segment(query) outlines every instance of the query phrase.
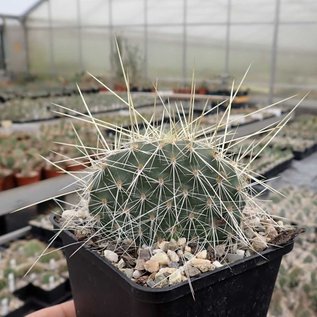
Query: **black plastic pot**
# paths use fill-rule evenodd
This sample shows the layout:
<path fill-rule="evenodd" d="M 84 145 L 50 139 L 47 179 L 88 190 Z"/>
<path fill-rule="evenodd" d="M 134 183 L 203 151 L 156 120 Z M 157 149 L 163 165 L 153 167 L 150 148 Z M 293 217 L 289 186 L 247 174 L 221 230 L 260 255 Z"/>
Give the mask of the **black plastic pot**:
<path fill-rule="evenodd" d="M 63 299 L 68 296 L 69 296 L 70 290 L 69 280 L 66 280 L 66 281 L 62 283 L 53 289 L 49 291 L 36 286 L 32 285 L 32 291 L 33 297 L 37 299 L 37 300 L 46 304 L 52 305 L 53 304 L 58 303 Z"/>
<path fill-rule="evenodd" d="M 29 221 L 37 216 L 38 216 L 38 210 L 37 206 L 33 206 L 14 213 L 10 213 L 0 216 L 0 235 L 8 233 L 17 230 L 26 226 L 27 226 Z"/>
<path fill-rule="evenodd" d="M 15 291 L 13 294 L 22 300 L 26 301 L 30 299 L 39 303 L 44 307 L 58 303 L 62 302 L 63 300 L 71 297 L 70 286 L 69 280 L 65 281 L 53 289 L 48 291 L 32 284 L 31 283 L 22 288 Z"/>
<path fill-rule="evenodd" d="M 6 315 L 6 317 L 17 317 L 26 316 L 26 315 L 43 308 L 45 307 L 35 301 L 31 300 L 29 300 L 25 302 L 24 305 L 17 309 L 18 310 L 13 311 Z"/>
<path fill-rule="evenodd" d="M 62 242 L 61 241 L 58 237 L 56 238 L 55 239 L 56 232 L 57 231 L 55 231 L 38 226 L 34 224 L 29 224 L 31 227 L 31 232 L 32 236 L 33 236 L 44 242 L 48 244 L 50 244 L 50 246 L 55 248 L 59 248 L 62 246 Z"/>
<path fill-rule="evenodd" d="M 312 154 L 316 151 L 317 151 L 317 145 L 314 145 L 310 147 L 305 149 L 304 151 L 297 151 L 295 150 L 293 151 L 294 157 L 296 160 L 301 160 L 307 157 Z"/>
<path fill-rule="evenodd" d="M 67 259 L 73 296 L 75 302 L 77 317 L 110 317 L 114 316 L 127 317 L 143 316 L 160 317 L 176 317 L 180 316 L 197 317 L 213 316 L 222 317 L 235 317 L 239 316 L 248 317 L 262 317 L 266 316 L 282 256 L 292 250 L 293 242 L 282 247 L 269 249 L 260 255 L 252 256 L 237 262 L 229 267 L 225 267 L 204 274 L 200 277 L 190 280 L 195 294 L 195 300 L 193 299 L 189 285 L 185 282 L 175 286 L 159 289 L 148 288 L 138 285 L 129 279 L 111 264 L 95 252 L 89 250 L 77 243 L 75 238 L 70 232 L 62 231 L 61 236 L 64 245 L 68 246 L 64 250 Z M 52 218 L 53 225 L 58 228 L 58 223 Z"/>

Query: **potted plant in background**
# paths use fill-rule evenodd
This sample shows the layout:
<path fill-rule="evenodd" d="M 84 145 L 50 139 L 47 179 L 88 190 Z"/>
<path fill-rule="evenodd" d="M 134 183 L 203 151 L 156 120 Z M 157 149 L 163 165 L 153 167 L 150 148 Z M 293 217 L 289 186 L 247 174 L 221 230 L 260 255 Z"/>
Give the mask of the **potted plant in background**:
<path fill-rule="evenodd" d="M 126 102 L 130 112 L 131 131 L 86 115 L 85 119 L 95 127 L 100 141 L 89 171 L 81 181 L 80 202 L 73 209 L 64 211 L 61 217 L 51 218 L 64 243 L 77 316 L 266 316 L 275 281 L 282 256 L 293 248 L 292 240 L 300 231 L 276 221 L 261 207 L 250 189 L 251 182 L 268 187 L 264 182 L 257 180 L 254 172 L 250 170 L 250 164 L 257 155 L 253 153 L 253 147 L 246 149 L 253 154 L 250 162 L 243 164 L 239 158 L 246 156 L 244 152 L 232 159 L 228 150 L 233 145 L 238 146 L 241 140 L 228 135 L 231 105 L 235 97 L 232 88 L 229 106 L 215 125 L 202 129 L 199 124 L 205 113 L 195 119 L 192 104 L 187 115 L 180 106 L 171 111 L 165 104 L 163 113 L 170 117 L 169 123 L 157 125 L 155 115 L 148 121 L 133 106 L 131 95 Z M 290 118 L 290 114 L 275 127 L 261 130 L 273 137 Z M 102 132 L 104 128 L 114 131 L 116 138 L 114 146 L 108 144 Z M 139 125 L 140 120 L 146 128 L 140 132 Z M 225 131 L 223 136 L 218 133 L 221 128 Z M 123 72 L 127 87 L 129 87 L 126 76 Z"/>
<path fill-rule="evenodd" d="M 20 150 L 22 149 L 17 149 L 13 151 L 15 158 L 15 165 L 16 169 L 15 178 L 17 186 L 22 186 L 38 182 L 41 178 L 41 173 L 40 173 L 43 163 L 43 162 L 40 158 L 39 154 L 37 150 L 32 148 L 26 151 Z"/>
<path fill-rule="evenodd" d="M 208 86 L 207 82 L 203 81 L 197 88 L 196 93 L 197 91 L 197 94 L 205 95 L 208 94 Z"/>
<path fill-rule="evenodd" d="M 118 36 L 116 39 L 117 50 L 120 51 L 122 57 L 119 57 L 117 51 L 112 52 L 111 57 L 111 63 L 114 68 L 114 72 L 115 76 L 114 81 L 115 81 L 114 90 L 119 91 L 126 91 L 127 89 L 124 76 L 122 70 L 121 62 L 123 62 L 129 75 L 129 78 L 131 86 L 131 91 L 139 91 L 138 82 L 140 75 L 140 54 L 137 46 L 133 46 L 129 44 L 127 40 L 122 36 Z"/>
<path fill-rule="evenodd" d="M 12 149 L 16 144 L 15 140 L 9 137 L 6 138 L 8 139 L 3 142 L 1 142 L 1 147 L 3 151 L 0 156 L 0 167 L 2 170 L 2 190 L 6 190 L 15 187 L 14 171 L 14 167 L 15 163 L 14 157 L 12 154 Z"/>

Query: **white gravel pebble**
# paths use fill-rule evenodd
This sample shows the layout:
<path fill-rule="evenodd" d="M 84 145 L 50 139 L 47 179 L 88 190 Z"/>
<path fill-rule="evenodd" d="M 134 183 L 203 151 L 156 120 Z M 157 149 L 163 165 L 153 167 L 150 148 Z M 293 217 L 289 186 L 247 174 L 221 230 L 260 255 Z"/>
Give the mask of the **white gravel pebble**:
<path fill-rule="evenodd" d="M 104 250 L 103 255 L 104 253 L 104 257 L 108 260 L 113 263 L 117 263 L 119 259 L 117 254 L 115 252 L 108 250 Z"/>
<path fill-rule="evenodd" d="M 179 257 L 175 251 L 169 250 L 168 249 L 167 254 L 169 258 L 172 262 L 179 262 Z"/>

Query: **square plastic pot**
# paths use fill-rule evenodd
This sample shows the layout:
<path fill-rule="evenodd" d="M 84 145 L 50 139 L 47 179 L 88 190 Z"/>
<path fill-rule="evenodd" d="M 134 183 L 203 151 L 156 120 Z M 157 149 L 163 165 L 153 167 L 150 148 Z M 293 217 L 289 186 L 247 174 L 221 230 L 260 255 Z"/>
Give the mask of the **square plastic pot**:
<path fill-rule="evenodd" d="M 188 282 L 184 282 L 175 286 L 159 289 L 140 286 L 128 278 L 110 263 L 95 252 L 88 249 L 84 246 L 80 248 L 81 243 L 76 241 L 75 237 L 68 231 L 62 231 L 60 235 L 64 246 L 68 246 L 64 250 L 67 260 L 73 297 L 75 302 L 77 317 L 119 317 L 179 317 L 205 317 L 209 316 L 218 317 L 266 317 L 279 267 L 283 255 L 291 251 L 293 247 L 293 242 L 281 247 L 268 249 L 260 255 L 252 256 L 236 262 L 229 267 L 227 266 L 191 279 L 191 283 L 195 296 L 194 301 Z M 54 226 L 59 227 L 56 219 L 52 218 Z"/>

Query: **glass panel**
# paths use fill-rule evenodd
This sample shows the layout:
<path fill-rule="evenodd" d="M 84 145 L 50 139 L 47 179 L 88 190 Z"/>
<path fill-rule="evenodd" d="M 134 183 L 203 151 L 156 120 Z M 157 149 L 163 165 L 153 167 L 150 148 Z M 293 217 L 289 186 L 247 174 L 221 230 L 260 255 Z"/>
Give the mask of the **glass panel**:
<path fill-rule="evenodd" d="M 28 15 L 26 22 L 28 27 L 46 27 L 49 25 L 48 16 L 48 4 L 49 3 L 45 2 L 41 4 L 36 10 L 32 11 L 30 15 Z"/>
<path fill-rule="evenodd" d="M 249 65 L 251 65 L 251 68 L 247 76 L 244 86 L 250 87 L 258 92 L 262 92 L 267 93 L 269 89 L 271 55 L 271 49 L 273 38 L 273 26 L 270 27 L 266 25 L 255 26 L 251 28 L 247 26 L 232 26 L 231 33 L 230 55 L 229 74 L 235 78 L 237 84 L 243 76 Z"/>
<path fill-rule="evenodd" d="M 28 31 L 29 51 L 30 72 L 34 74 L 45 74 L 49 73 L 51 69 L 50 58 L 50 54 L 49 35 L 48 30 L 33 29 Z"/>
<path fill-rule="evenodd" d="M 210 80 L 214 79 L 224 72 L 225 54 L 225 42 L 226 28 L 222 26 L 207 26 L 205 27 L 188 27 L 187 64 L 187 76 L 191 76 L 194 69 L 195 73 L 195 78 L 200 79 L 206 79 Z"/>
<path fill-rule="evenodd" d="M 312 90 L 308 98 L 316 97 L 317 95 L 316 81 L 317 83 L 317 61 L 316 57 L 317 45 L 317 41 L 310 40 L 316 37 L 316 25 L 281 25 L 279 33 L 279 42 L 277 62 L 278 69 L 276 81 L 278 86 L 276 92 L 280 95 L 288 95 L 301 92 L 306 93 L 311 90 Z"/>
<path fill-rule="evenodd" d="M 187 0 L 187 23 L 206 23 L 223 22 L 227 22 L 227 1 L 213 1 L 211 6 L 210 4 L 210 0 L 203 0 L 199 1 L 195 0 Z"/>
<path fill-rule="evenodd" d="M 79 56 L 78 49 L 79 51 L 78 36 L 78 30 L 69 28 L 65 29 L 60 28 L 56 29 L 55 27 L 53 37 L 54 44 L 53 49 L 56 72 L 60 74 L 68 74 L 66 73 L 72 74 L 77 73 L 81 71 L 80 67 Z"/>
<path fill-rule="evenodd" d="M 110 37 L 108 31 L 103 29 L 98 29 L 91 28 L 87 29 L 82 29 L 82 54 L 84 69 L 89 72 L 96 76 L 101 75 L 109 74 L 111 69 L 110 64 Z"/>
<path fill-rule="evenodd" d="M 231 20 L 234 24 L 234 22 L 257 22 L 255 23 L 264 22 L 273 22 L 274 18 L 276 0 L 243 0 L 245 1 L 237 0 L 231 0 L 232 5 L 231 10 Z"/>
<path fill-rule="evenodd" d="M 139 86 L 143 83 L 144 79 L 144 36 L 144 27 L 130 27 L 128 28 L 115 28 L 114 32 L 119 40 L 121 48 L 121 54 L 125 69 L 125 70 L 129 77 L 130 85 L 135 86 Z M 113 64 L 111 76 L 113 81 L 117 83 L 124 82 L 120 62 L 118 59 L 118 54 L 115 44 L 114 46 L 114 50 L 110 57 L 109 54 L 109 61 L 111 60 Z"/>
<path fill-rule="evenodd" d="M 136 0 L 128 0 L 130 1 L 122 0 L 114 0 L 116 1 L 112 1 L 113 23 L 115 25 L 139 25 L 144 23 L 144 1 Z"/>
<path fill-rule="evenodd" d="M 66 1 L 62 0 L 50 0 L 51 9 L 51 13 L 54 26 L 75 25 L 77 24 L 77 1 L 75 0 L 70 0 Z"/>
<path fill-rule="evenodd" d="M 151 27 L 149 30 L 149 36 L 148 49 L 149 57 L 148 61 L 149 73 L 150 78 L 155 81 L 158 78 L 160 82 L 163 78 L 167 78 L 170 80 L 175 80 L 175 78 L 182 78 L 182 51 L 183 47 L 182 36 L 179 35 L 182 34 L 182 27 Z"/>
<path fill-rule="evenodd" d="M 175 0 L 171 1 L 167 0 L 162 0 L 158 1 L 156 0 L 148 0 L 148 18 L 149 24 L 178 24 L 183 23 L 183 8 L 184 0 Z"/>
<path fill-rule="evenodd" d="M 314 0 L 300 0 L 302 1 L 294 0 L 282 0 L 281 2 L 281 6 L 280 21 L 282 22 L 305 21 L 313 21 L 317 22 L 317 2 Z"/>
<path fill-rule="evenodd" d="M 94 26 L 99 25 L 108 25 L 109 23 L 109 1 L 99 0 L 81 0 L 80 3 L 81 19 L 82 25 L 90 25 Z"/>

